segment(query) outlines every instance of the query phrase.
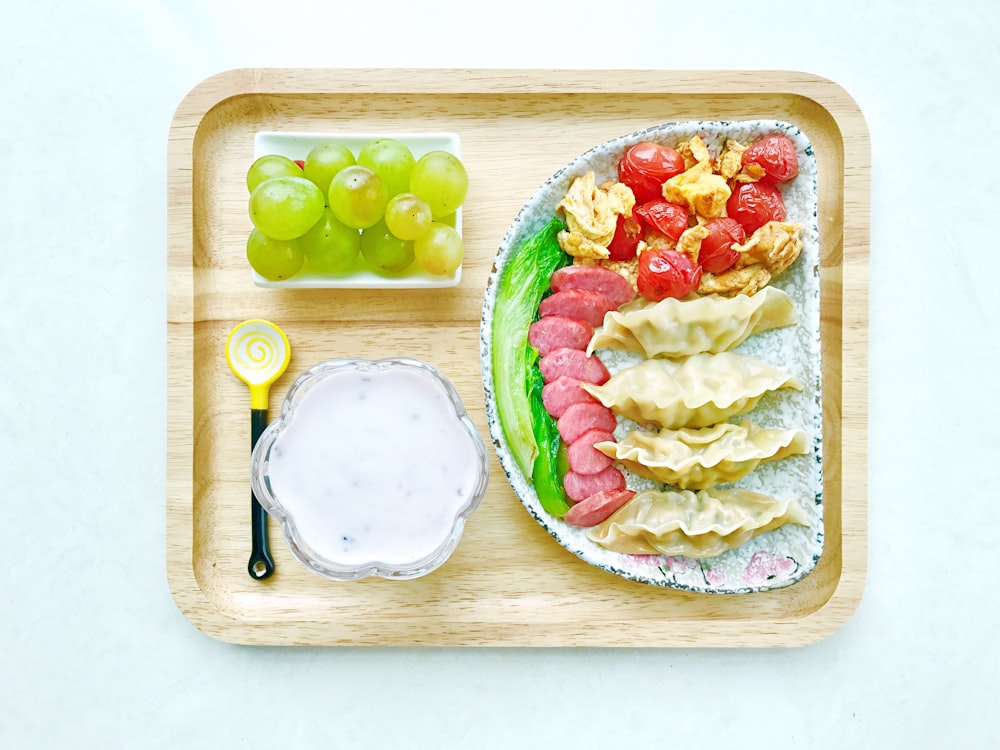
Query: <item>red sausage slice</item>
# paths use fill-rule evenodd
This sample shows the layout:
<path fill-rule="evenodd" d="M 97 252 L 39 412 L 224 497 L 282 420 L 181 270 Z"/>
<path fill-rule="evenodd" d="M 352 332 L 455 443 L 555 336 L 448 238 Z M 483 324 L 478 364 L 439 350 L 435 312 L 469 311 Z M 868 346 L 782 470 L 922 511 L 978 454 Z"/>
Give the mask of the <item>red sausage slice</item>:
<path fill-rule="evenodd" d="M 613 463 L 612 458 L 593 447 L 597 442 L 613 442 L 615 439 L 612 432 L 594 428 L 584 433 L 569 445 L 567 451 L 567 457 L 570 469 L 579 474 L 595 474 L 605 469 Z"/>
<path fill-rule="evenodd" d="M 545 383 L 551 382 L 563 375 L 569 376 L 584 382 L 600 385 L 610 380 L 610 373 L 601 361 L 595 356 L 588 356 L 585 351 L 563 347 L 554 350 L 540 359 L 538 365 Z"/>
<path fill-rule="evenodd" d="M 604 316 L 609 311 L 617 309 L 618 305 L 607 295 L 597 292 L 580 289 L 569 289 L 552 294 L 542 300 L 538 309 L 540 318 L 552 315 L 557 315 L 587 322 L 594 327 L 600 327 L 603 323 Z"/>
<path fill-rule="evenodd" d="M 571 524 L 584 527 L 600 524 L 628 502 L 637 493 L 628 489 L 601 491 L 584 499 L 575 505 L 564 515 L 563 520 Z"/>
<path fill-rule="evenodd" d="M 571 405 L 557 421 L 558 430 L 563 441 L 569 446 L 585 433 L 591 430 L 597 429 L 607 432 L 613 432 L 617 424 L 616 417 L 610 409 L 602 404 L 582 403 Z"/>
<path fill-rule="evenodd" d="M 554 293 L 570 289 L 580 289 L 603 294 L 612 300 L 616 306 L 620 306 L 631 300 L 636 296 L 636 292 L 628 282 L 619 274 L 609 269 L 599 266 L 571 265 L 556 270 L 551 277 L 550 286 Z"/>
<path fill-rule="evenodd" d="M 580 387 L 581 381 L 579 379 L 564 375 L 543 386 L 542 391 L 542 398 L 544 407 L 549 414 L 557 419 L 561 417 L 570 406 L 577 403 L 600 403 L 597 399 Z"/>
<path fill-rule="evenodd" d="M 607 492 L 625 489 L 625 477 L 615 466 L 611 466 L 596 474 L 584 475 L 569 470 L 564 477 L 564 487 L 569 498 L 575 503 L 579 502 L 591 496 L 603 491 Z"/>
<path fill-rule="evenodd" d="M 539 352 L 543 356 L 559 348 L 566 348 L 586 350 L 593 335 L 593 327 L 587 322 L 555 315 L 542 318 L 531 325 L 528 332 L 528 340 Z"/>

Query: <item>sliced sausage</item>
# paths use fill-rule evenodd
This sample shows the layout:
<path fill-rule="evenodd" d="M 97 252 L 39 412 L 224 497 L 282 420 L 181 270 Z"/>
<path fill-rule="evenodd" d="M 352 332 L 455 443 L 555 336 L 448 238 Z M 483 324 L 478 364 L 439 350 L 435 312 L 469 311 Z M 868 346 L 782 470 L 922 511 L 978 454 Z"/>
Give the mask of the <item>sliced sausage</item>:
<path fill-rule="evenodd" d="M 564 375 L 543 386 L 542 393 L 543 404 L 547 412 L 558 420 L 571 405 L 578 403 L 600 403 L 594 396 L 583 390 L 580 386 L 581 382 L 579 379 Z"/>
<path fill-rule="evenodd" d="M 543 356 L 558 348 L 566 348 L 586 350 L 593 335 L 593 326 L 584 321 L 557 315 L 551 315 L 534 322 L 528 329 L 528 340 L 539 352 Z"/>
<path fill-rule="evenodd" d="M 556 270 L 551 277 L 550 286 L 554 293 L 570 289 L 580 289 L 600 293 L 608 297 L 619 307 L 634 298 L 636 294 L 630 283 L 617 273 L 607 268 L 599 266 L 571 265 Z"/>
<path fill-rule="evenodd" d="M 567 457 L 570 469 L 579 474 L 595 474 L 612 465 L 614 459 L 593 447 L 596 443 L 615 441 L 611 431 L 595 428 L 585 432 L 568 446 Z"/>
<path fill-rule="evenodd" d="M 605 314 L 609 311 L 617 309 L 618 305 L 608 296 L 599 292 L 580 289 L 568 289 L 550 295 L 542 300 L 538 307 L 539 317 L 546 317 L 552 315 L 557 315 L 587 322 L 594 327 L 602 327 Z"/>
<path fill-rule="evenodd" d="M 610 373 L 598 357 L 587 355 L 585 351 L 563 347 L 555 350 L 545 355 L 539 360 L 538 365 L 545 383 L 551 382 L 563 375 L 569 376 L 581 381 L 598 385 L 602 385 L 610 379 Z"/>
<path fill-rule="evenodd" d="M 569 446 L 585 433 L 591 430 L 598 429 L 609 433 L 613 432 L 617 424 L 617 420 L 611 409 L 599 403 L 579 403 L 569 407 L 557 421 L 557 425 L 561 438 Z"/>
<path fill-rule="evenodd" d="M 586 475 L 577 473 L 571 470 L 564 475 L 564 487 L 570 500 L 576 503 L 603 491 L 607 492 L 625 489 L 625 477 L 615 466 L 611 466 L 595 474 Z"/>
<path fill-rule="evenodd" d="M 618 489 L 620 490 L 600 491 L 582 500 L 570 508 L 563 518 L 567 523 L 584 527 L 597 525 L 606 520 L 629 501 L 637 493 L 628 489 Z"/>

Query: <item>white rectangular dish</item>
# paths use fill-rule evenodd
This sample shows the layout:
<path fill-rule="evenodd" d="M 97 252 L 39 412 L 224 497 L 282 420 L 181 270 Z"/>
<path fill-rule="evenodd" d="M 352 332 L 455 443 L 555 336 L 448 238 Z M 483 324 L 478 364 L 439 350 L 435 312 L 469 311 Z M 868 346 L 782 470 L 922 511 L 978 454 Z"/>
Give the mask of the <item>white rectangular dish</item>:
<path fill-rule="evenodd" d="M 264 131 L 254 134 L 254 159 L 270 154 L 278 154 L 294 160 L 304 160 L 312 148 L 323 143 L 335 143 L 350 149 L 355 156 L 368 144 L 378 138 L 391 137 L 405 144 L 417 159 L 430 151 L 442 150 L 461 158 L 461 140 L 457 134 L 445 132 L 372 133 L 298 132 Z M 366 267 L 360 255 L 351 269 L 341 274 L 321 274 L 306 270 L 282 281 L 269 281 L 250 269 L 253 282 L 261 288 L 285 289 L 341 288 L 348 289 L 397 289 L 446 288 L 459 285 L 462 275 L 461 265 L 454 273 L 446 275 L 434 275 L 423 270 L 415 263 L 400 274 L 391 276 L 379 274 Z M 462 209 L 458 208 L 454 216 L 454 228 L 462 234 Z"/>

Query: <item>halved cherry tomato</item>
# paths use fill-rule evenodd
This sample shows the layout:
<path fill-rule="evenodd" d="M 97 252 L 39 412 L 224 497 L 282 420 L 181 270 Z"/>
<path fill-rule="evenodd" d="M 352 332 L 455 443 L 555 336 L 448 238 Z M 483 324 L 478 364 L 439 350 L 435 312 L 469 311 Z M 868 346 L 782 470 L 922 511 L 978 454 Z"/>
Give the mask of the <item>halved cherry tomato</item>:
<path fill-rule="evenodd" d="M 759 165 L 764 171 L 765 175 L 762 180 L 773 183 L 783 183 L 795 177 L 798 173 L 798 162 L 795 146 L 792 140 L 784 134 L 777 133 L 767 135 L 762 137 L 749 146 L 742 156 L 742 162 L 744 166 L 751 163 Z"/>
<path fill-rule="evenodd" d="M 715 274 L 721 273 L 732 267 L 739 258 L 739 253 L 731 248 L 733 243 L 741 244 L 746 241 L 746 234 L 742 226 L 736 219 L 729 217 L 721 217 L 710 220 L 705 226 L 711 233 L 702 240 L 698 257 L 698 262 L 704 271 Z"/>
<path fill-rule="evenodd" d="M 786 214 L 783 199 L 779 190 L 772 185 L 760 181 L 750 183 L 742 183 L 736 186 L 726 204 L 727 215 L 740 223 L 748 236 L 769 221 L 784 221 Z"/>
<path fill-rule="evenodd" d="M 657 198 L 662 198 L 662 184 L 672 177 L 684 171 L 685 167 L 683 156 L 674 149 L 647 141 L 643 141 L 633 145 L 626 150 L 618 165 L 619 181 L 630 187 L 635 195 L 636 203 L 644 203 Z"/>
<path fill-rule="evenodd" d="M 642 204 L 633 209 L 633 213 L 646 223 L 665 235 L 670 237 L 676 241 L 688 227 L 688 220 L 689 214 L 687 208 L 678 204 L 672 203 L 660 198 Z"/>
<path fill-rule="evenodd" d="M 635 259 L 638 242 L 643 238 L 645 229 L 643 225 L 635 216 L 629 217 L 619 214 L 614 236 L 608 247 L 610 255 L 608 260 L 620 261 Z"/>
<path fill-rule="evenodd" d="M 687 256 L 670 249 L 663 248 L 647 250 L 640 253 L 637 281 L 638 290 L 642 296 L 651 301 L 660 301 L 668 297 L 683 298 L 699 286 L 703 270 Z"/>

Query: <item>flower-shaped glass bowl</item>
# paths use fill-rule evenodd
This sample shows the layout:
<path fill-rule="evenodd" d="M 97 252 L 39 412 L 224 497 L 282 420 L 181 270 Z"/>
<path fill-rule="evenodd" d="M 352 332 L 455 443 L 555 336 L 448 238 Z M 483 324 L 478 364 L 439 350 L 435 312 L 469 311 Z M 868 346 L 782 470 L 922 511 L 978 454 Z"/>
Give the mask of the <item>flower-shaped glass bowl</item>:
<path fill-rule="evenodd" d="M 337 359 L 319 363 L 300 376 L 288 391 L 279 417 L 263 431 L 251 458 L 251 485 L 262 506 L 279 521 L 292 554 L 314 573 L 335 580 L 355 580 L 371 575 L 394 579 L 412 579 L 429 573 L 445 563 L 459 542 L 466 521 L 482 500 L 488 482 L 489 462 L 484 441 L 466 413 L 456 389 L 437 369 L 417 359 L 396 358 L 379 360 Z"/>

